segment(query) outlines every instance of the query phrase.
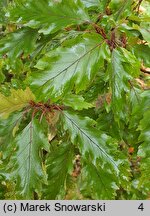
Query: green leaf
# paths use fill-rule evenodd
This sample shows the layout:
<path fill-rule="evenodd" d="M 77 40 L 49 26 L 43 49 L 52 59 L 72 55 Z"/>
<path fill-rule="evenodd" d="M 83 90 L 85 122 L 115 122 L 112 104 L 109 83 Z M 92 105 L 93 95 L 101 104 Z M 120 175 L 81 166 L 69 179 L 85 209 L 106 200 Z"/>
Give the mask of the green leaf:
<path fill-rule="evenodd" d="M 121 138 L 120 133 L 120 131 L 117 124 L 116 123 L 114 119 L 114 116 L 112 112 L 106 113 L 108 112 L 100 112 L 100 113 L 97 120 L 97 128 L 102 131 L 107 131 L 107 134 L 119 140 Z"/>
<path fill-rule="evenodd" d="M 136 24 L 133 25 L 133 27 L 134 29 L 139 31 L 142 35 L 144 40 L 147 41 L 149 47 L 150 45 L 150 32 L 149 28 L 150 30 L 149 24 L 150 23 L 146 24 L 144 25 L 146 26 L 142 26 L 142 23 L 141 26 L 140 26 Z"/>
<path fill-rule="evenodd" d="M 141 63 L 143 62 L 145 66 L 150 67 L 150 56 L 147 54 L 150 53 L 150 47 L 147 46 L 142 44 L 137 44 L 131 48 L 135 56 L 139 59 Z"/>
<path fill-rule="evenodd" d="M 130 0 L 125 0 L 127 1 L 121 0 L 111 0 L 110 3 L 110 5 L 109 5 L 112 10 L 114 10 L 113 12 L 115 15 L 114 14 L 115 18 L 116 21 L 124 17 L 126 17 L 130 15 L 131 13 L 132 15 L 131 4 L 132 6 L 132 1 Z"/>
<path fill-rule="evenodd" d="M 150 175 L 149 171 L 150 161 L 150 142 L 150 123 L 149 119 L 150 115 L 150 110 L 147 110 L 144 114 L 143 118 L 140 122 L 138 129 L 139 130 L 141 131 L 139 138 L 139 141 L 143 143 L 139 146 L 138 155 L 140 158 L 141 156 L 140 167 L 141 171 L 141 175 L 139 179 L 139 183 L 138 187 L 141 189 L 142 188 L 143 193 L 148 196 L 149 192 L 150 182 Z"/>
<path fill-rule="evenodd" d="M 102 167 L 109 166 L 110 170 L 112 168 L 116 174 L 117 173 L 119 172 L 117 163 L 115 158 L 112 154 L 113 150 L 114 151 L 114 155 L 117 150 L 117 146 L 116 144 L 111 137 L 107 136 L 104 132 L 99 131 L 94 127 L 95 121 L 87 117 L 82 117 L 78 116 L 72 112 L 67 111 L 63 111 L 64 114 L 62 118 L 64 129 L 69 131 L 71 136 L 71 141 L 79 147 L 80 151 L 84 156 L 84 157 L 88 159 L 92 159 L 94 165 L 95 164 L 96 166 L 97 160 L 98 158 L 100 162 Z"/>
<path fill-rule="evenodd" d="M 82 194 L 88 198 L 90 194 L 91 195 L 90 199 L 99 200 L 111 199 L 115 199 L 116 192 L 115 192 L 118 187 L 117 185 L 118 181 L 115 175 L 113 175 L 106 170 L 107 169 L 102 169 L 101 165 L 100 164 L 96 166 L 90 161 L 87 161 L 86 165 L 83 168 L 81 172 L 80 181 L 80 189 Z"/>
<path fill-rule="evenodd" d="M 0 83 L 3 83 L 4 79 L 5 81 L 5 76 L 2 72 L 1 70 L 0 72 Z"/>
<path fill-rule="evenodd" d="M 146 91 L 136 91 L 135 100 L 133 97 L 132 100 L 133 105 L 132 103 L 133 108 L 132 113 L 130 120 L 130 128 L 131 128 L 133 132 L 131 134 L 131 141 L 136 148 L 138 147 L 137 156 L 137 161 L 138 159 L 137 165 L 139 170 L 139 174 L 134 181 L 136 182 L 136 189 L 138 189 L 143 194 L 145 199 L 148 197 L 150 184 L 149 166 L 150 164 L 150 150 L 149 146 L 150 132 L 150 128 L 149 117 L 150 113 L 149 109 L 150 105 L 150 91 L 146 89 Z M 133 137 L 136 133 L 138 137 L 137 140 Z"/>
<path fill-rule="evenodd" d="M 149 159 L 150 155 L 149 141 L 150 139 L 150 123 L 149 118 L 150 114 L 150 110 L 146 110 L 148 111 L 145 111 L 143 119 L 141 120 L 139 125 L 138 130 L 142 131 L 141 132 L 140 136 L 139 137 L 139 141 L 143 142 L 143 143 L 140 147 L 139 151 L 139 155 L 143 157 L 148 157 Z"/>
<path fill-rule="evenodd" d="M 90 103 L 86 102 L 82 96 L 80 95 L 69 94 L 65 96 L 63 100 L 63 104 L 72 108 L 75 110 L 81 110 L 91 108 L 94 106 Z"/>
<path fill-rule="evenodd" d="M 85 175 L 85 183 L 82 183 L 87 185 L 91 179 L 91 184 L 93 188 L 94 188 L 92 192 L 94 195 L 94 199 L 102 198 L 106 198 L 108 194 L 105 190 L 107 187 L 111 192 L 109 198 L 114 196 L 117 185 L 122 184 L 122 188 L 127 186 L 127 180 L 129 176 L 129 165 L 124 156 L 122 152 L 118 152 L 118 147 L 116 141 L 105 133 L 101 131 L 96 129 L 95 121 L 87 117 L 82 117 L 72 112 L 64 111 L 62 115 L 62 123 L 64 130 L 68 131 L 70 135 L 72 143 L 77 147 L 78 147 L 82 158 L 85 164 L 86 162 L 85 168 L 83 172 Z M 94 186 L 96 181 L 101 181 L 101 185 L 105 184 L 104 192 L 101 195 L 100 189 L 96 192 L 96 186 Z M 106 174 L 108 178 L 109 177 L 108 181 L 104 181 Z M 93 170 L 93 175 L 91 175 L 91 170 Z"/>
<path fill-rule="evenodd" d="M 37 39 L 37 31 L 34 30 L 29 28 L 23 28 L 11 33 L 7 34 L 7 36 L 1 39 L 0 42 L 0 54 L 1 56 L 5 54 L 6 55 L 10 58 L 12 62 L 17 58 L 21 56 L 22 53 L 24 56 L 25 57 L 30 54 L 34 50 L 35 46 L 35 43 Z"/>
<path fill-rule="evenodd" d="M 6 6 L 6 1 L 5 0 L 1 0 L 0 3 L 0 24 L 4 22 L 5 16 L 4 17 L 5 13 L 4 10 L 4 6 Z"/>
<path fill-rule="evenodd" d="M 11 163 L 12 164 L 13 164 L 11 176 L 16 180 L 17 188 L 16 188 L 23 197 L 27 199 L 32 199 L 33 197 L 33 193 L 36 189 L 39 192 L 41 188 L 41 184 L 46 182 L 46 175 L 44 169 L 42 165 L 42 158 L 41 154 L 43 149 L 44 149 L 49 152 L 49 145 L 48 140 L 45 135 L 41 126 L 38 121 L 39 120 L 33 119 L 22 131 L 16 138 L 15 141 L 14 140 L 17 149 L 12 158 Z"/>
<path fill-rule="evenodd" d="M 140 22 L 150 22 L 150 17 L 145 15 L 146 16 L 140 16 L 138 17 L 134 15 L 132 15 L 127 18 L 130 20 Z"/>
<path fill-rule="evenodd" d="M 35 97 L 29 88 L 28 86 L 25 90 L 19 89 L 17 90 L 11 89 L 11 95 L 7 97 L 0 93 L 0 117 L 5 118 L 7 118 L 12 112 L 21 110 L 23 108 L 28 105 L 29 101 L 31 100 L 35 100 Z"/>
<path fill-rule="evenodd" d="M 141 27 L 140 30 L 141 33 L 145 41 L 146 40 L 148 43 L 150 47 L 150 29 L 146 29 Z M 150 22 L 150 21 L 149 20 L 149 22 Z"/>
<path fill-rule="evenodd" d="M 47 0 L 42 0 L 37 2 L 33 0 L 18 5 L 10 11 L 11 15 L 11 19 L 17 20 L 26 26 L 39 29 L 39 33 L 47 34 L 56 32 L 57 31 L 64 28 L 69 25 L 78 24 L 89 21 L 89 18 L 87 14 L 83 9 L 82 5 L 78 0 L 74 1 L 75 0 L 66 1 L 68 0 L 63 0 L 60 2 L 56 2 L 54 3 Z"/>
<path fill-rule="evenodd" d="M 61 195 L 64 194 L 65 190 L 65 185 L 67 176 L 70 172 L 70 171 L 73 167 L 72 168 L 73 154 L 73 147 L 71 143 L 67 143 L 62 142 L 59 146 L 58 148 L 57 148 L 49 154 L 46 163 L 47 167 L 48 181 L 48 187 L 47 185 L 44 191 L 45 195 L 44 194 L 44 199 L 57 199 L 61 197 L 62 199 Z"/>
<path fill-rule="evenodd" d="M 140 168 L 141 172 L 140 176 L 137 182 L 138 182 L 137 188 L 144 194 L 144 199 L 148 199 L 146 198 L 149 197 L 150 180 L 150 174 L 149 170 L 150 164 L 150 160 L 148 157 L 146 161 L 145 159 L 145 162 L 141 162 Z"/>
<path fill-rule="evenodd" d="M 83 4 L 88 8 L 88 7 L 92 7 L 99 6 L 100 2 L 100 0 L 92 0 L 94 1 L 88 0 L 82 0 Z"/>
<path fill-rule="evenodd" d="M 123 65 L 125 70 L 134 77 L 138 77 L 140 74 L 140 67 L 141 65 L 137 58 L 130 52 L 127 50 L 123 48 L 119 48 L 119 51 L 121 55 L 120 57 L 121 57 L 122 62 L 124 62 Z"/>
<path fill-rule="evenodd" d="M 132 93 L 132 97 L 130 98 L 132 106 L 132 110 L 130 122 L 130 128 L 134 128 L 135 131 L 139 126 L 139 122 L 143 119 L 143 114 L 147 111 L 150 106 L 150 90 L 148 90 L 144 91 L 144 92 L 136 88 L 135 88 L 131 91 Z"/>
<path fill-rule="evenodd" d="M 105 9 L 110 0 L 91 0 L 93 1 L 89 0 L 82 0 L 82 1 L 86 8 L 87 6 L 87 8 L 94 7 L 98 7 L 99 10 L 104 12 Z"/>
<path fill-rule="evenodd" d="M 85 34 L 74 39 L 70 41 L 65 45 L 47 53 L 46 56 L 39 60 L 36 66 L 38 69 L 43 71 L 38 71 L 32 74 L 31 81 L 32 89 L 36 90 L 35 91 L 36 95 L 40 96 L 42 91 L 46 98 L 51 97 L 57 97 L 61 95 L 65 92 L 69 91 L 75 86 L 76 91 L 77 93 L 82 90 L 86 89 L 87 86 L 97 72 L 101 60 L 101 56 L 100 45 L 102 44 L 102 40 L 100 36 L 96 34 Z"/>
<path fill-rule="evenodd" d="M 0 151 L 4 152 L 3 153 L 3 158 L 5 159 L 7 156 L 12 154 L 13 146 L 12 144 L 15 136 L 14 129 L 17 128 L 18 128 L 23 116 L 23 114 L 21 111 L 20 113 L 16 112 L 18 113 L 14 113 L 7 119 L 2 119 L 0 122 Z"/>
<path fill-rule="evenodd" d="M 140 64 L 139 62 L 130 52 L 123 48 L 119 48 L 121 49 L 117 49 L 113 50 L 112 55 L 111 64 L 109 68 L 108 68 L 110 79 L 110 84 L 112 92 L 112 98 L 113 112 L 114 110 L 116 120 L 119 121 L 121 119 L 125 120 L 127 111 L 126 108 L 126 93 L 130 92 L 130 88 L 131 86 L 129 82 L 133 80 L 133 78 L 139 75 L 140 69 Z"/>
<path fill-rule="evenodd" d="M 124 103 L 125 99 L 124 92 L 128 92 L 129 91 L 129 87 L 128 80 L 132 79 L 131 78 L 131 77 L 124 69 L 122 64 L 122 60 L 118 51 L 116 50 L 114 50 L 112 54 L 112 64 L 109 72 L 110 74 L 110 83 L 112 91 L 112 99 L 113 107 L 115 115 L 117 115 L 118 120 L 120 119 L 124 119 L 124 114 L 125 112 L 124 107 Z"/>

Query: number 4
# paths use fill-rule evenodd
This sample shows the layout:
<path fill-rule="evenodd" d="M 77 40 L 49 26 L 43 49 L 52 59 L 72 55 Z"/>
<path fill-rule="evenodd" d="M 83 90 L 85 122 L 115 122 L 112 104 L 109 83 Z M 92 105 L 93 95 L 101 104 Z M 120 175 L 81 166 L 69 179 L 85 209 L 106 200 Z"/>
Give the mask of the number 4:
<path fill-rule="evenodd" d="M 144 210 L 143 203 L 141 203 L 138 208 L 139 210 L 143 211 Z"/>

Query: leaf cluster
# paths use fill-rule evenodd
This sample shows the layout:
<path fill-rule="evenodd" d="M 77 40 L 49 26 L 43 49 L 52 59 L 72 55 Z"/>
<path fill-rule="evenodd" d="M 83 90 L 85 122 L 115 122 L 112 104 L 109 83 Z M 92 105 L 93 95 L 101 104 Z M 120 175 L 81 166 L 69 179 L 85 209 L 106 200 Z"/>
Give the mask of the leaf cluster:
<path fill-rule="evenodd" d="M 147 199 L 150 193 L 150 142 L 150 77 L 150 20 L 149 1 L 97 0 L 41 0 L 37 1 L 31 0 L 21 0 L 5 1 L 1 0 L 0 5 L 0 186 L 0 199 L 9 199 Z"/>

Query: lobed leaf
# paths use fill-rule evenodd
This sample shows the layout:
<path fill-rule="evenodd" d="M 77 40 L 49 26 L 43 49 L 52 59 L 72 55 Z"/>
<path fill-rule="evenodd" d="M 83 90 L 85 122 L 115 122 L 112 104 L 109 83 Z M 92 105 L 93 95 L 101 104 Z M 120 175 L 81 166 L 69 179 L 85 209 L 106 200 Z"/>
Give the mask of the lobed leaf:
<path fill-rule="evenodd" d="M 22 132 L 18 134 L 14 142 L 16 146 L 16 151 L 13 156 L 11 160 L 11 165 L 13 162 L 13 167 L 11 175 L 12 178 L 15 179 L 17 185 L 15 190 L 19 191 L 22 196 L 27 199 L 32 199 L 33 197 L 33 193 L 36 189 L 39 192 L 41 188 L 41 184 L 46 182 L 46 175 L 42 165 L 42 158 L 41 154 L 42 148 L 49 152 L 49 145 L 48 140 L 45 135 L 41 126 L 38 121 L 39 120 L 33 119 L 22 131 Z"/>
<path fill-rule="evenodd" d="M 117 146 L 116 144 L 111 137 L 107 136 L 104 132 L 99 131 L 94 127 L 95 121 L 87 117 L 84 118 L 79 116 L 72 112 L 67 111 L 63 111 L 64 114 L 62 118 L 63 124 L 64 129 L 69 131 L 70 132 L 71 140 L 73 143 L 79 147 L 80 151 L 84 157 L 88 160 L 88 159 L 92 159 L 93 164 L 97 165 L 98 160 L 100 164 L 101 162 L 101 166 L 103 169 L 106 165 L 109 171 L 109 169 L 115 170 L 113 171 L 117 173 L 119 172 L 117 162 L 113 153 L 115 154 L 117 150 Z"/>
<path fill-rule="evenodd" d="M 69 90 L 69 91 L 75 86 L 76 91 L 77 93 L 85 89 L 96 73 L 97 73 L 101 59 L 102 54 L 100 50 L 100 45 L 102 44 L 102 40 L 100 36 L 96 34 L 91 35 L 89 34 L 85 34 L 74 39 L 70 41 L 65 45 L 47 53 L 46 56 L 39 60 L 36 66 L 41 71 L 37 71 L 33 73 L 31 77 L 31 81 L 32 89 L 34 89 L 37 96 L 39 96 L 42 91 L 46 98 L 51 97 L 51 98 L 55 97 L 55 98 L 61 95 Z"/>
<path fill-rule="evenodd" d="M 126 106 L 125 107 L 126 101 L 126 93 L 129 93 L 130 91 L 131 86 L 130 81 L 132 81 L 135 77 L 139 75 L 140 69 L 140 64 L 139 62 L 130 52 L 123 48 L 121 48 L 113 50 L 112 55 L 111 64 L 110 64 L 108 69 L 110 78 L 110 84 L 112 92 L 112 99 L 113 109 L 115 114 L 115 118 L 119 120 L 120 119 L 121 119 L 125 120 L 126 118 L 125 114 L 127 113 Z"/>
<path fill-rule="evenodd" d="M 94 199 L 102 199 L 111 198 L 111 199 L 115 196 L 115 192 L 121 183 L 121 186 L 127 188 L 127 179 L 129 179 L 130 173 L 129 165 L 122 152 L 118 151 L 118 147 L 116 142 L 109 136 L 106 133 L 96 129 L 95 125 L 95 121 L 87 117 L 82 117 L 73 113 L 75 112 L 64 111 L 62 115 L 62 120 L 63 128 L 69 132 L 72 143 L 79 148 L 80 153 L 83 161 L 83 169 L 81 172 L 81 180 L 82 178 L 81 186 L 81 190 L 85 189 L 88 184 L 92 187 L 88 187 L 88 192 L 90 189 L 90 193 Z M 108 191 L 111 193 L 108 195 Z"/>

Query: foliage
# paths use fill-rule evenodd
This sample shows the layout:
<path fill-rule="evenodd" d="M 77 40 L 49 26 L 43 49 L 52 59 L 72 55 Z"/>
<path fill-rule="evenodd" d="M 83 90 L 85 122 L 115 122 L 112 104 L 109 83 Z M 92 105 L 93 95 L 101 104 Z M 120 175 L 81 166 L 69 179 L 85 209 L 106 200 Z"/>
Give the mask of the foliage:
<path fill-rule="evenodd" d="M 19 0 L 5 1 L 1 0 L 0 5 L 0 199 L 148 199 L 150 192 L 150 176 L 149 172 L 150 162 L 150 80 L 149 76 L 150 72 L 150 13 L 148 9 L 150 2 L 146 0 L 141 1 L 105 0 L 42 0 L 38 1 L 30 0 Z"/>

